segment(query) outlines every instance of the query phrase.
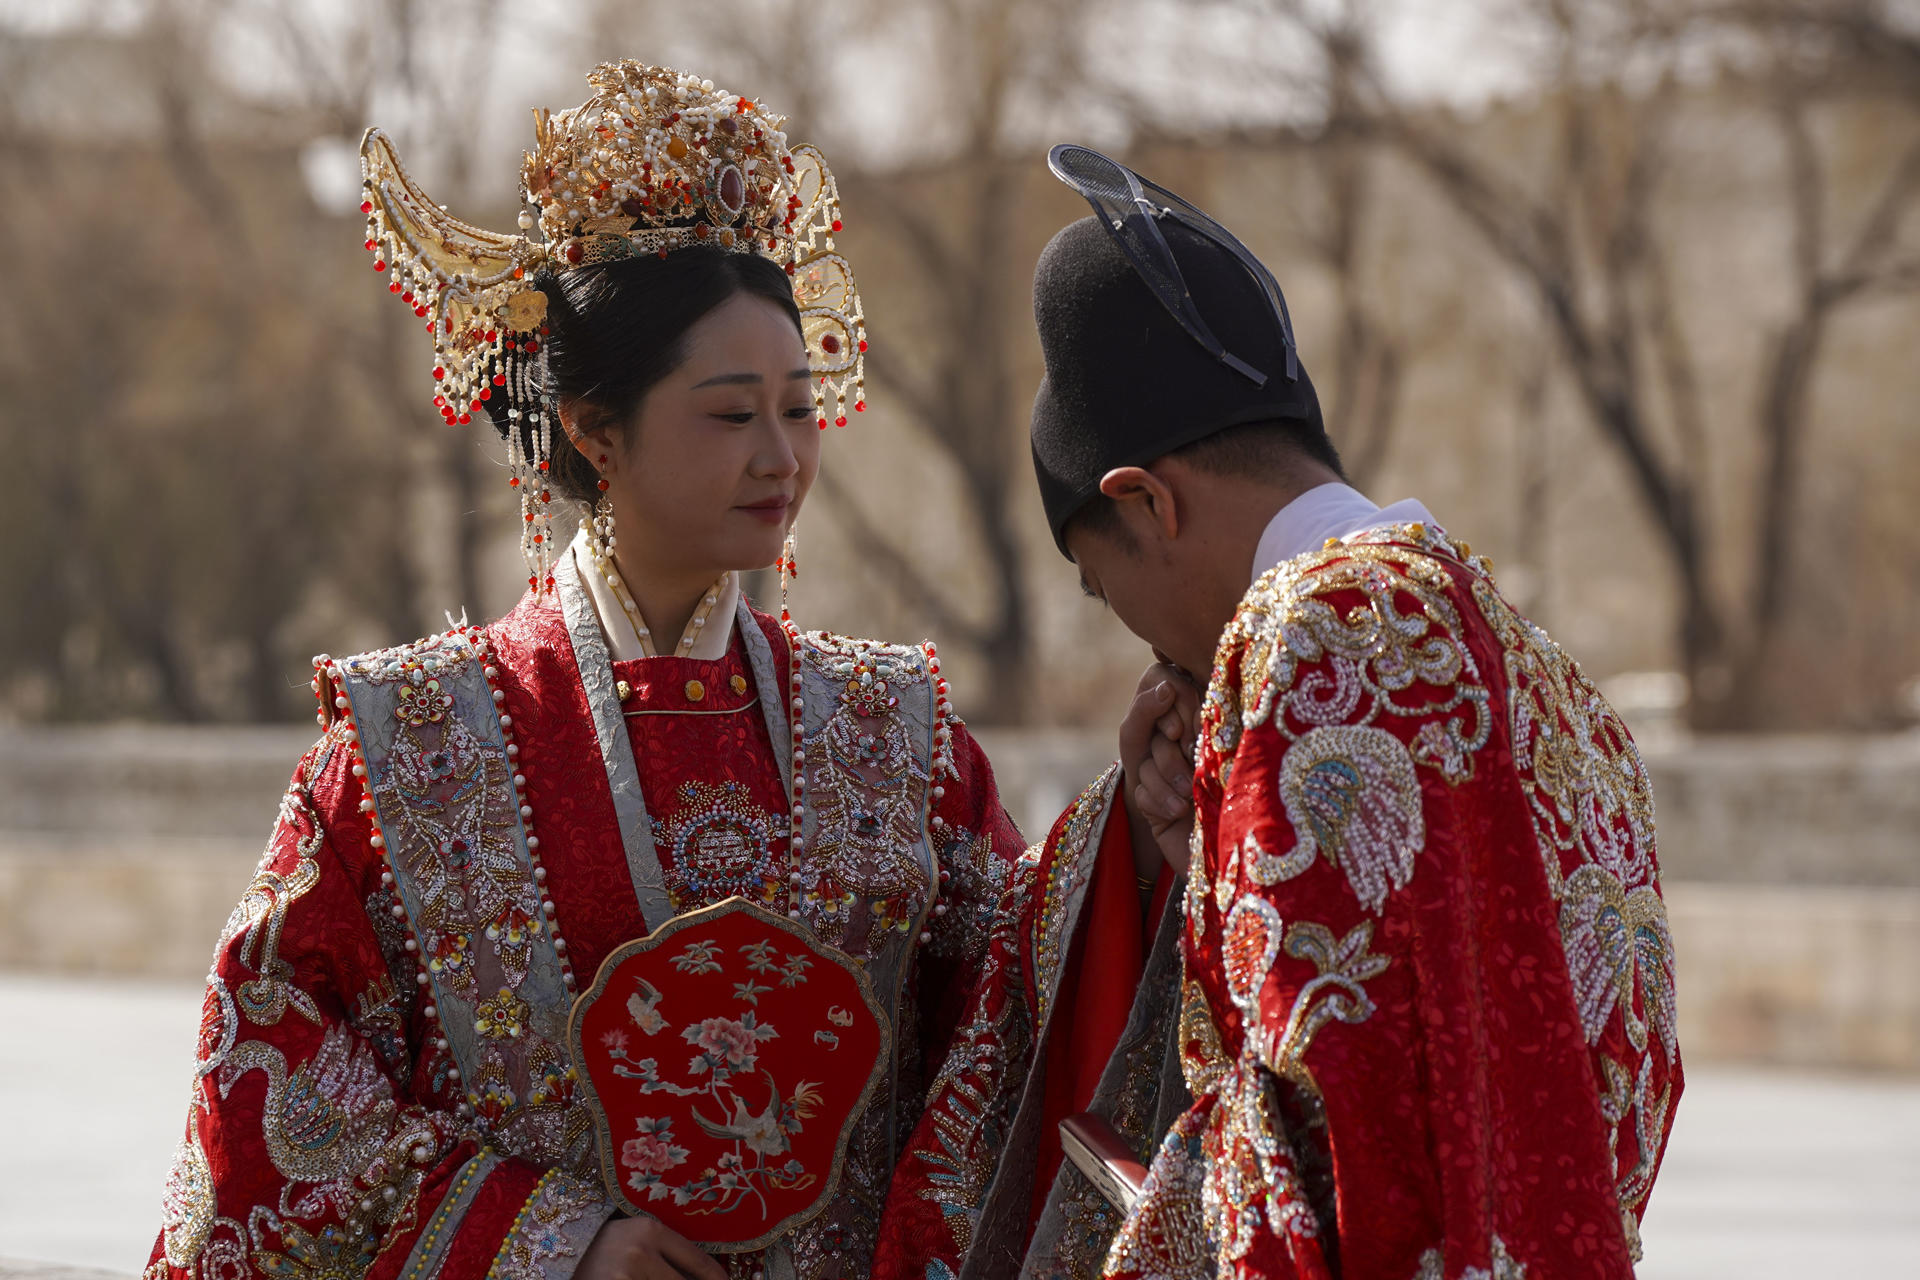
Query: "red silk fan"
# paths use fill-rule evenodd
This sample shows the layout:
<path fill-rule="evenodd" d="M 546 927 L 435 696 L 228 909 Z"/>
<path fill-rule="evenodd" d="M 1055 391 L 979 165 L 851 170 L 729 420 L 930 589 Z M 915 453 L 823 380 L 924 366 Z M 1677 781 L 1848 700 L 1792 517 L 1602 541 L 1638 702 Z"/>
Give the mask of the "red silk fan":
<path fill-rule="evenodd" d="M 755 1250 L 823 1209 L 837 1184 L 852 1126 L 880 1081 L 887 1058 L 888 1024 L 859 963 L 818 941 L 805 926 L 737 897 L 673 919 L 649 936 L 615 948 L 572 1010 L 569 1033 L 575 1063 L 596 1122 L 601 1169 L 609 1193 L 627 1212 L 650 1214 L 712 1253 Z"/>

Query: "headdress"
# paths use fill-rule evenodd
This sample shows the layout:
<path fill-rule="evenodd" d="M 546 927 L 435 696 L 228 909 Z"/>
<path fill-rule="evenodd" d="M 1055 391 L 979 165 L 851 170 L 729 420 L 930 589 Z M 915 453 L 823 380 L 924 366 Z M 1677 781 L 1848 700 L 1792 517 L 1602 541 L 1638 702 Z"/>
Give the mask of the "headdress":
<path fill-rule="evenodd" d="M 552 536 L 547 475 L 555 424 L 538 365 L 548 297 L 534 284 L 536 273 L 588 270 L 609 262 L 696 245 L 765 255 L 791 274 L 815 381 L 814 400 L 822 429 L 832 415 L 844 427 L 848 407 L 864 410 L 865 323 L 850 267 L 833 245 L 841 225 L 837 184 L 816 148 L 787 145 L 784 117 L 697 77 L 632 61 L 601 64 L 587 77 L 595 94 L 579 107 L 554 113 L 536 108 L 536 147 L 523 160 L 520 235 L 497 234 L 458 220 L 429 198 L 405 171 L 388 136 L 369 128 L 361 147 L 366 246 L 395 292 L 434 335 L 433 401 L 446 422 L 463 425 L 504 396 L 511 483 L 519 490 L 531 586 L 551 587 Z"/>
<path fill-rule="evenodd" d="M 1219 223 L 1177 195 L 1090 149 L 1063 144 L 1048 156 L 1053 172 L 1087 199 L 1095 212 L 1056 233 L 1035 267 L 1034 308 L 1046 371 L 1035 400 L 1030 435 L 1038 482 L 1051 529 L 1064 555 L 1066 523 L 1095 495 L 1104 474 L 1117 467 L 1141 465 L 1230 427 L 1261 421 L 1293 421 L 1319 432 L 1322 414 L 1313 386 L 1298 358 L 1286 303 L 1271 272 Z"/>

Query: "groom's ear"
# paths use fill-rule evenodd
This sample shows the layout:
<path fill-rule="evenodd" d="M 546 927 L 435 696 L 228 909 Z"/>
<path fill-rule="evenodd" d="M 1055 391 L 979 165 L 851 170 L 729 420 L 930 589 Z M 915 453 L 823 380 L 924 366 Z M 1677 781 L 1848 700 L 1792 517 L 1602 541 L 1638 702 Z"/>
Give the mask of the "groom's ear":
<path fill-rule="evenodd" d="M 1122 526 L 1138 541 L 1172 541 L 1180 533 L 1181 519 L 1174 491 L 1162 476 L 1147 468 L 1130 466 L 1111 469 L 1101 479 L 1099 491 L 1114 502 Z"/>

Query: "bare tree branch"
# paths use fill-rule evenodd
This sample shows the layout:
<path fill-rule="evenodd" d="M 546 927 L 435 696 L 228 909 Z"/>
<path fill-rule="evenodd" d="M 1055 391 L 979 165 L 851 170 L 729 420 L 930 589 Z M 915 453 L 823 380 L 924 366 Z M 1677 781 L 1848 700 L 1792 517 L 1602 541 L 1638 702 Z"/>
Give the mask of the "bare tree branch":
<path fill-rule="evenodd" d="M 852 492 L 831 470 L 821 469 L 815 482 L 831 501 L 831 511 L 844 526 L 865 557 L 878 564 L 889 587 L 916 609 L 924 613 L 944 637 L 956 637 L 959 643 L 971 647 L 984 646 L 990 634 L 953 611 L 944 593 L 900 549 L 898 538 L 879 528 L 867 517 Z"/>

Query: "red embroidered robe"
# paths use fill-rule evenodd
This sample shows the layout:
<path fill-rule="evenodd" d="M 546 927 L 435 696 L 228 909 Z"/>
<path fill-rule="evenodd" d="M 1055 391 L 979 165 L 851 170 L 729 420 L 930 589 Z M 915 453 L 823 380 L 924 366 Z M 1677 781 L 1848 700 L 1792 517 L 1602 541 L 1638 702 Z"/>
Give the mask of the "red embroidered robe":
<path fill-rule="evenodd" d="M 1535 1280 L 1631 1276 L 1639 1218 L 1659 1165 L 1683 1081 L 1674 1025 L 1672 949 L 1659 889 L 1650 788 L 1628 732 L 1566 654 L 1499 596 L 1485 563 L 1429 526 L 1378 528 L 1285 563 L 1254 584 L 1222 642 L 1205 706 L 1196 780 L 1197 826 L 1187 899 L 1181 1049 L 1194 1104 L 1160 1146 L 1143 1200 L 1123 1226 L 1104 1273 L 1124 1277 L 1343 1277 L 1347 1280 Z"/>
<path fill-rule="evenodd" d="M 638 902 L 664 894 L 674 912 L 744 893 L 785 908 L 789 867 L 783 736 L 789 653 L 776 621 L 744 610 L 731 650 L 718 662 L 665 657 L 611 664 L 570 580 L 561 584 L 572 613 L 530 596 L 501 622 L 322 667 L 328 731 L 297 766 L 257 874 L 220 938 L 210 976 L 186 1131 L 176 1155 L 148 1278 L 331 1280 L 340 1277 L 566 1277 L 610 1211 L 559 1023 L 610 948 L 649 931 Z M 976 743 L 947 711 L 931 650 L 807 636 L 809 833 L 800 904 L 818 936 L 866 964 L 894 1019 L 895 1068 L 855 1130 L 833 1204 L 770 1248 L 765 1260 L 802 1277 L 864 1276 L 895 1152 L 919 1113 L 922 1064 L 942 1061 L 1020 841 Z M 648 825 L 658 864 L 642 876 L 632 833 Z"/>

